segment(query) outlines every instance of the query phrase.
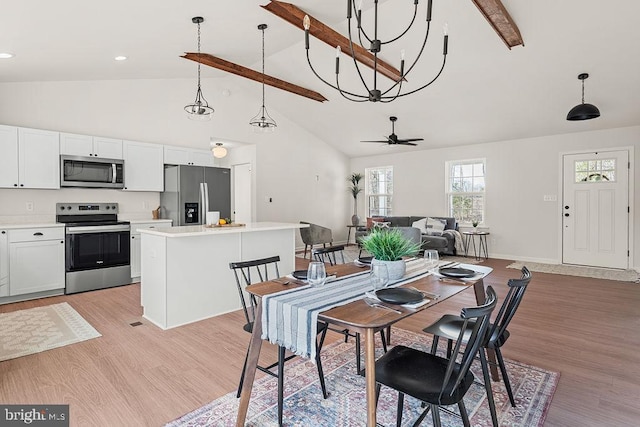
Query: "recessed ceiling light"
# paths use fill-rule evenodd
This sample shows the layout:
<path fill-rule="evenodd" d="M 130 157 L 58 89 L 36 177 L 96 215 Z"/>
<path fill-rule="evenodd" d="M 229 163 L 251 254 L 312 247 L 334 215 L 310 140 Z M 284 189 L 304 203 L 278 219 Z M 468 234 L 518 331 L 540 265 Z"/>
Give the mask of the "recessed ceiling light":
<path fill-rule="evenodd" d="M 129 59 L 125 56 L 116 56 L 114 59 L 117 61 L 123 61 Z"/>
<path fill-rule="evenodd" d="M 0 59 L 8 59 L 14 57 L 14 54 L 10 53 L 0 53 Z"/>

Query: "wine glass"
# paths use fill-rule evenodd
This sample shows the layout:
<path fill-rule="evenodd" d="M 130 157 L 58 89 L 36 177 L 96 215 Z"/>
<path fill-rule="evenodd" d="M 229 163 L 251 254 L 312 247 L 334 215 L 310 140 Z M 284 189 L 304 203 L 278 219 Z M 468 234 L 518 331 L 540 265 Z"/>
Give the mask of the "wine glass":
<path fill-rule="evenodd" d="M 326 274 L 325 265 L 323 262 L 313 261 L 309 263 L 307 271 L 307 280 L 309 284 L 313 287 L 320 286 L 324 285 L 326 278 Z"/>
<path fill-rule="evenodd" d="M 370 273 L 369 278 L 373 288 L 373 291 L 384 288 L 389 282 L 389 278 L 387 266 L 383 264 L 372 264 Z"/>
<path fill-rule="evenodd" d="M 424 255 L 425 265 L 426 269 L 431 271 L 436 269 L 439 263 L 439 255 L 437 250 L 430 249 L 432 250 L 425 250 Z"/>

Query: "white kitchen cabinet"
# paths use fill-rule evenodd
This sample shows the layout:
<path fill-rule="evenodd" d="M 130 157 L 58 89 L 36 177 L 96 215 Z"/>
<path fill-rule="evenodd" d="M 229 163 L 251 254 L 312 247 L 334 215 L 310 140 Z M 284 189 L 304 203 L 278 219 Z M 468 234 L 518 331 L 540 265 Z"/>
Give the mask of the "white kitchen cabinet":
<path fill-rule="evenodd" d="M 131 229 L 130 236 L 131 234 L 130 251 L 130 264 L 132 281 L 136 281 L 139 280 L 141 273 L 141 240 L 140 233 L 136 230 L 144 228 L 150 228 L 171 227 L 171 220 L 156 220 L 156 221 L 140 223 L 131 223 Z"/>
<path fill-rule="evenodd" d="M 214 160 L 211 151 L 207 150 L 194 149 L 186 147 L 171 146 L 165 145 L 164 148 L 164 164 L 181 165 L 210 166 L 214 166 Z"/>
<path fill-rule="evenodd" d="M 17 127 L 0 125 L 0 187 L 18 187 L 18 132 Z"/>
<path fill-rule="evenodd" d="M 59 134 L 56 132 L 7 126 L 0 126 L 0 187 L 7 188 L 28 188 L 59 189 Z"/>
<path fill-rule="evenodd" d="M 9 264 L 9 295 L 12 296 L 53 290 L 65 288 L 65 276 L 64 227 L 55 227 L 51 228 L 33 228 L 8 230 Z"/>
<path fill-rule="evenodd" d="M 7 230 L 0 230 L 0 297 L 4 297 L 9 295 L 9 288 L 8 284 L 9 278 L 9 263 L 8 240 L 8 234 Z"/>
<path fill-rule="evenodd" d="M 59 139 L 59 133 L 51 131 L 23 128 L 18 128 L 18 187 L 23 188 L 60 189 L 60 182 Z"/>
<path fill-rule="evenodd" d="M 85 135 L 62 133 L 60 135 L 60 154 L 66 155 L 90 157 L 95 157 L 111 159 L 123 159 L 122 140 Z"/>
<path fill-rule="evenodd" d="M 160 192 L 164 190 L 164 176 L 163 147 L 162 145 L 130 141 L 123 141 L 123 151 L 125 184 L 124 191 L 158 191 Z"/>

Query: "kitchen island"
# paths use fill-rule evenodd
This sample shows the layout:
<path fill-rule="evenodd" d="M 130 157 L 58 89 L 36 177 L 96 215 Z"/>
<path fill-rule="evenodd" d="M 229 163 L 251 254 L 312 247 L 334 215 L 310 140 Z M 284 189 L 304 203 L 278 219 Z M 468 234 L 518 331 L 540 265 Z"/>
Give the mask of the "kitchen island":
<path fill-rule="evenodd" d="M 258 222 L 235 227 L 231 226 L 211 228 L 199 225 L 140 230 L 142 241 L 141 248 L 141 303 L 143 307 L 143 317 L 164 330 L 201 320 L 241 308 L 235 279 L 228 263 L 269 257 L 279 255 L 281 260 L 279 264 L 280 274 L 286 275 L 295 269 L 295 236 L 298 229 L 309 226 L 305 224 L 267 222 Z"/>

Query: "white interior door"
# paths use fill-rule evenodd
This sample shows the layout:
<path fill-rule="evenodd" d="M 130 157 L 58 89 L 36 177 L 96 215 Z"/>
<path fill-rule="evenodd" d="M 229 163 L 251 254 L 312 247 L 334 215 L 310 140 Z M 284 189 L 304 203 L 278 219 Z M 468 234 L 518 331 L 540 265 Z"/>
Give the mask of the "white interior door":
<path fill-rule="evenodd" d="M 629 155 L 628 151 L 604 151 L 567 155 L 563 158 L 563 203 L 562 207 L 563 223 L 563 263 L 612 268 L 628 268 L 629 230 Z"/>
<path fill-rule="evenodd" d="M 245 223 L 252 222 L 252 207 L 251 164 L 247 163 L 245 164 L 233 165 L 233 188 L 234 200 L 233 205 L 234 221 L 240 223 Z"/>

